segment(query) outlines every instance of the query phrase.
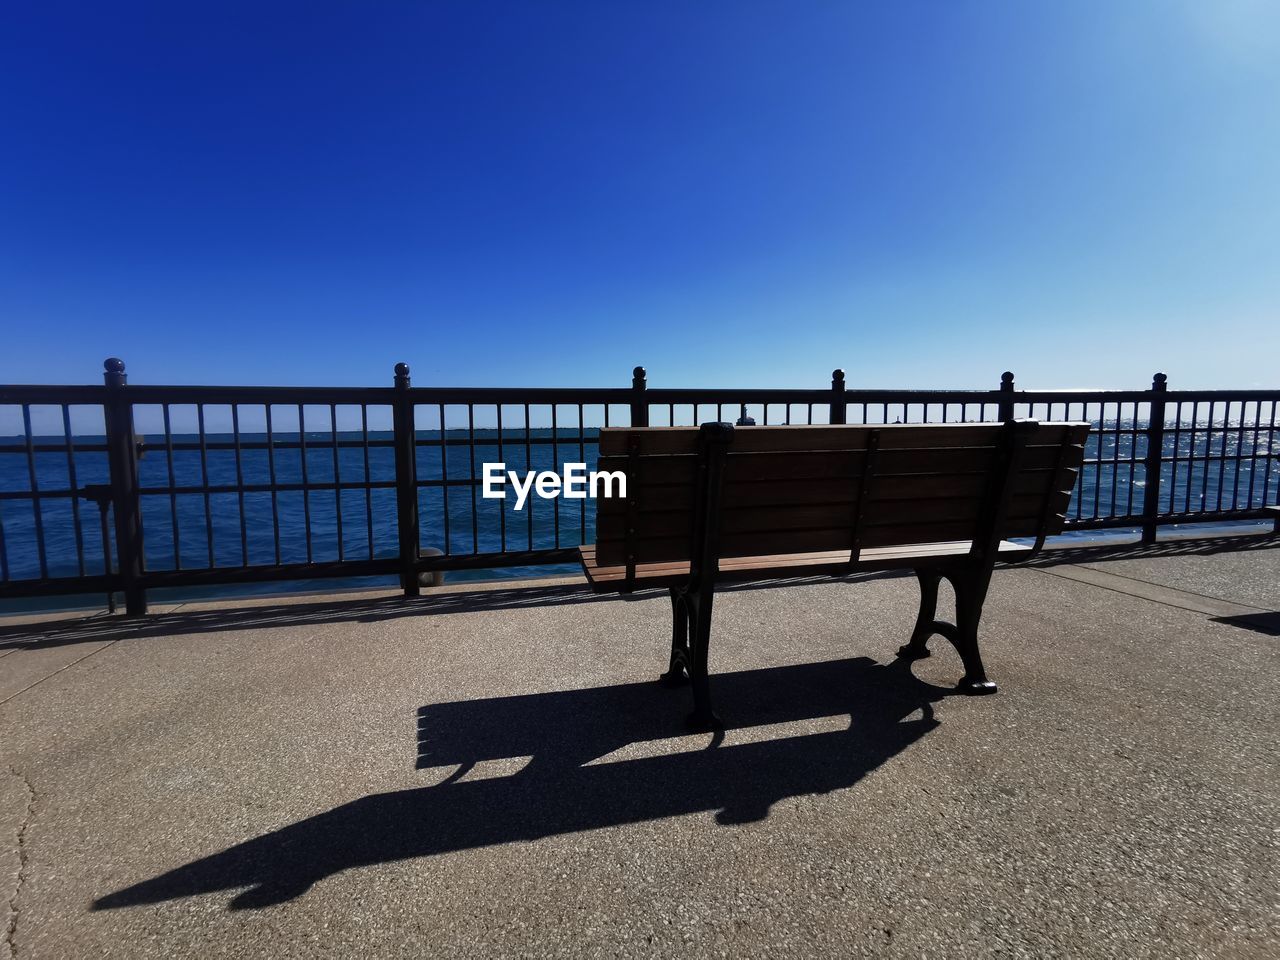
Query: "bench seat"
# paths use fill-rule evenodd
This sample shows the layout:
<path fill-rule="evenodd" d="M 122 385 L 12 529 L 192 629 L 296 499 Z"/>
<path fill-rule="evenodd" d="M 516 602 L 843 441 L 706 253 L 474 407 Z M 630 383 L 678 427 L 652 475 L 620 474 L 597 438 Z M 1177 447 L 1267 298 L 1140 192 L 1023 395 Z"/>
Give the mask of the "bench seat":
<path fill-rule="evenodd" d="M 860 570 L 900 569 L 906 566 L 927 566 L 934 562 L 964 556 L 970 552 L 973 542 L 966 540 L 868 548 L 861 551 L 858 561 L 850 566 L 848 550 L 765 556 L 728 557 L 719 559 L 718 582 L 766 579 L 771 577 L 813 574 L 837 575 Z M 592 589 L 598 593 L 615 592 L 626 579 L 626 567 L 622 565 L 601 565 L 597 562 L 595 544 L 580 546 L 580 557 L 584 573 Z M 636 564 L 635 581 L 638 588 L 667 587 L 688 581 L 691 565 L 687 560 Z M 1003 540 L 998 547 L 1000 556 L 1013 556 L 1030 552 L 1033 547 Z"/>

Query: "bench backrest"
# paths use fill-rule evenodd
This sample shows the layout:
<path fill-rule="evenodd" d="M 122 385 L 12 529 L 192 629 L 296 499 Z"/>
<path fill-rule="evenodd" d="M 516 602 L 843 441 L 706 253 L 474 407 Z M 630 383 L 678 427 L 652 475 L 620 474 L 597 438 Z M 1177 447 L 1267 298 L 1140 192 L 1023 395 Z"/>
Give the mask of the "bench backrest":
<path fill-rule="evenodd" d="M 777 426 L 733 428 L 726 424 L 697 427 L 611 428 L 601 429 L 599 469 L 626 473 L 628 497 L 597 499 L 596 557 L 602 565 L 696 560 L 702 511 L 715 511 L 719 520 L 713 555 L 723 557 L 845 551 L 881 546 L 1054 534 L 1060 532 L 1083 453 L 1089 424 L 1020 422 L 1007 424 Z"/>

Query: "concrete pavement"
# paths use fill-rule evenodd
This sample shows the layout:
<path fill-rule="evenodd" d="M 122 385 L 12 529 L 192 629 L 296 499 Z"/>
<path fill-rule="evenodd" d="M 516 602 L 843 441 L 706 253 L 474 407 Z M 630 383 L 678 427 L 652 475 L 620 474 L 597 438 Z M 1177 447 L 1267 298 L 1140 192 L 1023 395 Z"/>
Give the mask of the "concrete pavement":
<path fill-rule="evenodd" d="M 960 663 L 939 637 L 932 658 L 910 665 L 892 660 L 914 621 L 915 579 L 889 577 L 727 590 L 717 600 L 712 659 L 724 735 L 686 735 L 687 694 L 651 682 L 665 664 L 670 609 L 665 595 L 596 599 L 575 582 L 448 587 L 411 602 L 384 595 L 188 604 L 138 623 L 105 617 L 0 627 L 0 882 L 9 911 L 4 948 L 14 957 L 559 956 L 970 956 L 1263 957 L 1280 955 L 1280 762 L 1276 757 L 1280 548 L 1102 558 L 997 573 L 983 624 L 984 656 L 1001 694 L 977 700 L 948 695 Z"/>

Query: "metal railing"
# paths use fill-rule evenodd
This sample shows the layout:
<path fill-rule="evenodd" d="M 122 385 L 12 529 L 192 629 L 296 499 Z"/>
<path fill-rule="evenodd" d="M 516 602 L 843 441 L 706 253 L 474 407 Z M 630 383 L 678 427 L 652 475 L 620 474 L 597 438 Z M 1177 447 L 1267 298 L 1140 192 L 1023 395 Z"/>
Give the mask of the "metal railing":
<path fill-rule="evenodd" d="M 1088 420 L 1093 426 L 1068 518 L 1069 529 L 1139 527 L 1149 543 L 1162 523 L 1261 519 L 1280 498 L 1280 449 L 1276 445 L 1278 391 L 1169 391 L 1163 373 L 1144 391 L 1021 391 L 1007 372 L 995 390 L 848 390 L 840 370 L 823 389 L 652 389 L 638 366 L 629 387 L 594 389 L 412 387 L 407 365 L 397 364 L 391 388 L 129 386 L 122 361 L 106 360 L 103 386 L 0 386 L 0 597 L 122 592 L 129 613 L 145 611 L 147 589 L 334 577 L 395 576 L 407 594 L 417 594 L 420 574 L 439 570 L 514 569 L 575 562 L 577 545 L 590 540 L 593 527 L 591 500 L 533 499 L 519 512 L 512 501 L 481 499 L 482 463 L 501 460 L 514 470 L 558 469 L 567 460 L 595 465 L 597 429 L 612 425 L 692 425 L 710 419 L 753 418 L 757 424 L 987 422 L 1019 418 Z"/>

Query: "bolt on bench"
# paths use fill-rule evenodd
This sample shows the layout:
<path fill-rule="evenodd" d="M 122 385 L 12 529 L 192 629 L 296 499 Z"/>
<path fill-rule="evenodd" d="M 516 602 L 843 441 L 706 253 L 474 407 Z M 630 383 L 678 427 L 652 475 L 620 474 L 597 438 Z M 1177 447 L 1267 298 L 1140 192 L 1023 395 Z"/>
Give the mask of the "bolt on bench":
<path fill-rule="evenodd" d="M 977 630 L 994 563 L 1029 560 L 1048 536 L 1060 532 L 1083 455 L 1089 424 L 1015 421 L 999 424 L 732 427 L 729 423 L 707 423 L 700 427 L 606 428 L 600 431 L 598 469 L 625 472 L 627 497 L 597 500 L 596 543 L 580 548 L 584 573 L 595 592 L 626 592 L 668 586 L 673 609 L 672 649 L 666 683 L 691 682 L 695 709 L 689 726 L 702 730 L 720 724 L 712 709 L 707 668 L 715 584 L 812 575 L 842 576 L 854 571 L 910 569 L 918 575 L 921 593 L 920 610 L 909 642 L 898 651 L 902 657 L 925 657 L 932 634 L 944 635 L 956 647 L 966 671 L 957 689 L 970 694 L 995 693 L 980 657 Z M 943 577 L 954 586 L 957 613 L 955 624 L 935 620 L 938 589 Z M 1034 547 L 1011 543 L 1009 537 L 1035 538 Z"/>

